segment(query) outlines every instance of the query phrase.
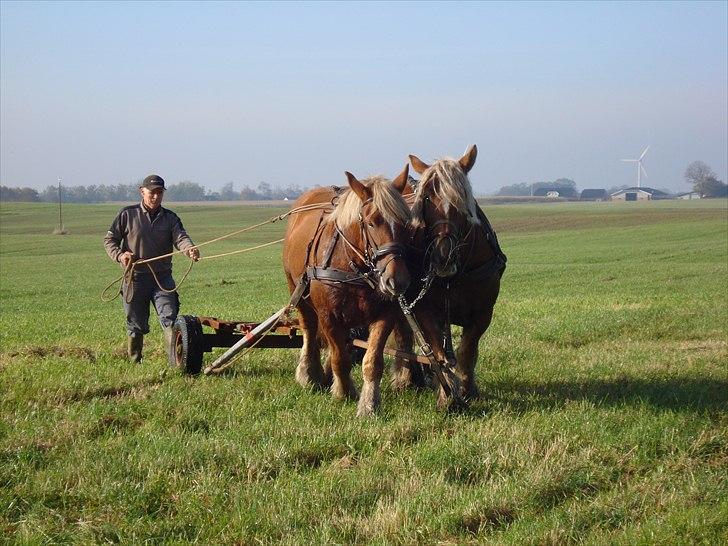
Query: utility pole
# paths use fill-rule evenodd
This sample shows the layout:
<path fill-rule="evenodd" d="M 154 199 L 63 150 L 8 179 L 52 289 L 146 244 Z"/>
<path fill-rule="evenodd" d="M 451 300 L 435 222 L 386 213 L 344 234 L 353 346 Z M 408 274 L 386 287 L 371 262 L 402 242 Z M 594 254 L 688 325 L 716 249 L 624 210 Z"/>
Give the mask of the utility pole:
<path fill-rule="evenodd" d="M 59 234 L 63 234 L 64 232 L 63 222 L 62 217 L 62 198 L 61 183 L 61 179 L 59 176 L 58 181 L 58 187 L 59 209 Z"/>

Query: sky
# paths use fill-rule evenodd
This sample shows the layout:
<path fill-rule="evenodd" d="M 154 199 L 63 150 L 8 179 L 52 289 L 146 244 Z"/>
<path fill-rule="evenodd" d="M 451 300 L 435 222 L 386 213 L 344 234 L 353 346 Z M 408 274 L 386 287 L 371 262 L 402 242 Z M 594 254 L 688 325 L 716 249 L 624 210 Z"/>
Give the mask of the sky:
<path fill-rule="evenodd" d="M 694 159 L 706 162 L 724 182 L 728 179 L 728 2 L 488 3 L 351 2 L 295 3 L 180 2 L 0 2 L 0 184 L 42 189 L 62 179 L 65 186 L 130 183 L 156 172 L 170 184 L 189 179 L 213 190 L 231 181 L 236 189 L 265 182 L 275 187 L 344 184 L 346 169 L 361 178 L 375 173 L 394 178 L 412 153 L 428 162 L 440 157 L 460 157 L 471 143 L 478 144 L 478 160 L 470 176 L 476 194 L 485 195 L 504 185 L 570 178 L 581 188 L 608 188 L 637 181 L 634 165 L 619 160 L 636 157 L 649 145 L 643 164 L 649 176 L 642 185 L 687 192 L 684 170 Z"/>

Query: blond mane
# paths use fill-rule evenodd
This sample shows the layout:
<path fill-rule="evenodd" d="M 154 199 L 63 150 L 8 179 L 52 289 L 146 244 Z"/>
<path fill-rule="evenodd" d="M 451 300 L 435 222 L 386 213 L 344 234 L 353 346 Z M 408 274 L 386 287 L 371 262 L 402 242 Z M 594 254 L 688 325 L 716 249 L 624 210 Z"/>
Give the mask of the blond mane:
<path fill-rule="evenodd" d="M 449 158 L 444 158 L 436 161 L 424 172 L 416 188 L 412 210 L 413 226 L 418 227 L 424 222 L 423 211 L 425 199 L 430 192 L 439 197 L 443 210 L 446 214 L 451 206 L 465 215 L 470 223 L 480 224 L 476 211 L 476 204 L 469 179 L 457 160 Z"/>
<path fill-rule="evenodd" d="M 393 185 L 391 181 L 381 176 L 375 176 L 360 181 L 371 190 L 373 203 L 380 213 L 385 221 L 391 225 L 398 224 L 406 224 L 410 221 L 411 213 L 402 196 Z M 358 221 L 361 208 L 361 200 L 355 192 L 348 188 L 342 193 L 334 210 L 327 218 L 327 222 L 335 222 L 339 228 L 343 229 Z"/>

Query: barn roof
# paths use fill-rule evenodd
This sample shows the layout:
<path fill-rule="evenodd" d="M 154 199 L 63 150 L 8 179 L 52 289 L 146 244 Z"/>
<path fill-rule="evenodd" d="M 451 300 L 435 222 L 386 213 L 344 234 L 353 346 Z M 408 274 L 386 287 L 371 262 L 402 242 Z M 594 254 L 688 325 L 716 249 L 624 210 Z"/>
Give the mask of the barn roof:
<path fill-rule="evenodd" d="M 597 199 L 605 197 L 607 193 L 605 189 L 583 189 L 579 198 L 584 199 Z"/>
<path fill-rule="evenodd" d="M 668 196 L 668 194 L 660 190 L 648 187 L 631 187 L 622 189 L 612 193 L 611 195 L 616 195 L 625 192 L 631 192 L 642 191 L 650 194 L 654 196 Z"/>

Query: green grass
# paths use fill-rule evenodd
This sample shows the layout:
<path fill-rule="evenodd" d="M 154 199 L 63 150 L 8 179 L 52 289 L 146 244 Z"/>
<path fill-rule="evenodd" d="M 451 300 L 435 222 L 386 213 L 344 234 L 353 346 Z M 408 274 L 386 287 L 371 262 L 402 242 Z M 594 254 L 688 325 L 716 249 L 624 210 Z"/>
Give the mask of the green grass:
<path fill-rule="evenodd" d="M 438 413 L 433 392 L 396 394 L 385 386 L 380 415 L 371 421 L 355 419 L 355 404 L 333 402 L 328 395 L 306 391 L 294 383 L 295 350 L 253 351 L 222 377 L 183 377 L 165 368 L 159 325 L 153 323 L 143 366 L 132 366 L 123 361 L 124 323 L 120 302 L 101 303 L 99 293 L 120 271 L 104 254 L 101 240 L 118 206 L 65 206 L 67 236 L 52 236 L 57 210 L 51 205 L 2 204 L 0 211 L 0 536 L 11 543 L 107 542 L 200 543 L 553 544 L 722 544 L 728 538 L 728 210 L 724 201 L 486 206 L 509 260 L 493 324 L 482 340 L 478 377 L 483 396 L 462 416 Z M 261 321 L 288 301 L 278 247 L 197 264 L 182 289 L 182 313 Z M 247 207 L 210 207 L 173 205 L 197 243 L 262 220 L 282 211 Z M 207 256 L 279 238 L 285 226 L 281 223 L 202 249 Z M 175 264 L 178 279 L 186 265 L 184 258 Z"/>

